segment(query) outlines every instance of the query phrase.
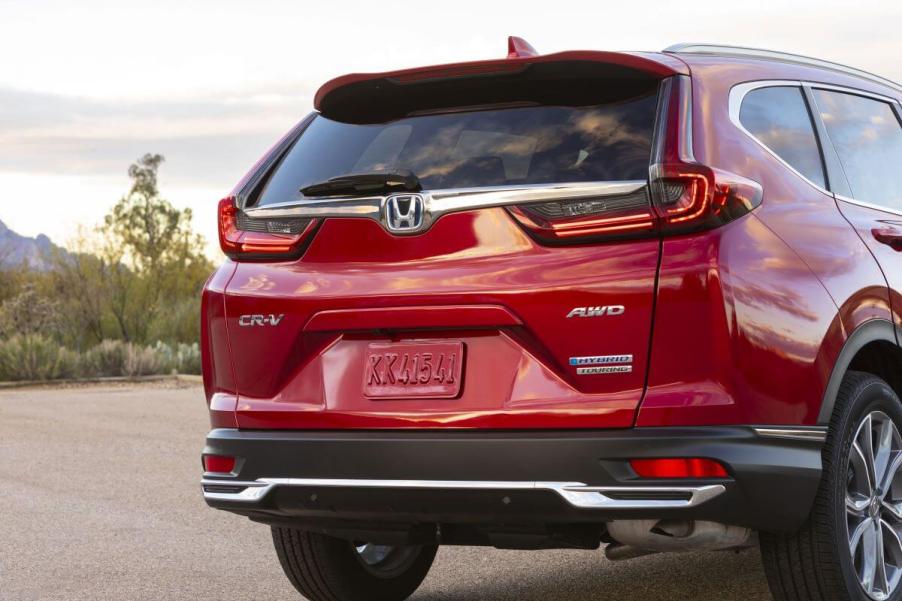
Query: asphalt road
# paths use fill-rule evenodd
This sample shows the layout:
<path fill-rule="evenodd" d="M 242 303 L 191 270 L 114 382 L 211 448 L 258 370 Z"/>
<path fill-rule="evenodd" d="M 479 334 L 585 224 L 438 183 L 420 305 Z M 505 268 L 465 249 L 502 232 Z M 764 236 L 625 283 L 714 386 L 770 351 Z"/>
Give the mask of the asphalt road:
<path fill-rule="evenodd" d="M 280 570 L 266 527 L 206 507 L 199 491 L 199 454 L 208 425 L 201 388 L 158 385 L 0 391 L 0 600 L 44 600 L 300 600 Z M 611 564 L 600 551 L 561 551 L 521 552 L 449 547 L 441 549 L 429 577 L 412 599 L 422 601 L 472 601 L 476 600 L 563 601 L 634 599 L 646 601 L 683 600 L 753 601 L 769 599 L 758 552 L 657 555 Z"/>

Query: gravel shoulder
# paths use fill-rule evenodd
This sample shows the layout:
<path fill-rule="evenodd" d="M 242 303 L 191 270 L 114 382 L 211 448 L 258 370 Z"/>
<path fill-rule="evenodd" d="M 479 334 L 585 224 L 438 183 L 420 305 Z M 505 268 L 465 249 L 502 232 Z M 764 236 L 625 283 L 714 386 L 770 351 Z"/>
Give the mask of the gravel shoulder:
<path fill-rule="evenodd" d="M 159 383 L 0 390 L 0 599 L 14 601 L 45 600 L 300 600 L 279 568 L 266 527 L 206 507 L 199 490 L 200 454 L 208 424 L 201 387 L 189 384 Z M 619 563 L 607 562 L 600 551 L 557 551 L 523 552 L 451 547 L 441 549 L 430 576 L 412 599 L 459 601 L 488 600 L 547 601 L 638 599 L 645 601 L 770 600 L 757 551 L 648 556 Z"/>

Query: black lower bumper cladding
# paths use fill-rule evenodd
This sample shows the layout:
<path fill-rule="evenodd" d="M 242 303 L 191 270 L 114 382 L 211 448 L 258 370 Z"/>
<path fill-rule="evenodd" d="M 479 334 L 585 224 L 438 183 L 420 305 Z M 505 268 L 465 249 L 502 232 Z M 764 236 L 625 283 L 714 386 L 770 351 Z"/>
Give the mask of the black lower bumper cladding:
<path fill-rule="evenodd" d="M 795 530 L 805 521 L 819 485 L 824 428 L 697 427 L 565 432 L 385 431 L 255 431 L 219 429 L 209 433 L 204 453 L 237 457 L 236 470 L 232 475 L 205 474 L 202 486 L 207 504 L 272 524 L 318 525 L 340 530 L 343 523 L 352 529 L 416 528 L 425 525 L 443 525 L 447 528 L 485 525 L 538 528 L 605 523 L 617 519 L 690 519 L 714 521 L 768 531 Z M 702 457 L 718 460 L 727 468 L 729 478 L 697 480 L 654 480 L 638 478 L 628 465 L 631 458 Z"/>

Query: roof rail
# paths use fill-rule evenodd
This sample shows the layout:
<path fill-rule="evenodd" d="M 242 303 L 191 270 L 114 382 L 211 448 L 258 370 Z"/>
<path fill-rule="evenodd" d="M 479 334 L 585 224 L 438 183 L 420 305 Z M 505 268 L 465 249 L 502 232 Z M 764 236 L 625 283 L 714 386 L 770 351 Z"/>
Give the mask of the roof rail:
<path fill-rule="evenodd" d="M 735 56 L 766 59 L 805 65 L 826 69 L 870 80 L 892 88 L 898 91 L 902 91 L 902 85 L 888 79 L 863 70 L 833 62 L 784 52 L 735 46 L 711 44 L 681 43 L 666 48 L 663 52 L 673 54 L 704 54 L 726 56 Z"/>

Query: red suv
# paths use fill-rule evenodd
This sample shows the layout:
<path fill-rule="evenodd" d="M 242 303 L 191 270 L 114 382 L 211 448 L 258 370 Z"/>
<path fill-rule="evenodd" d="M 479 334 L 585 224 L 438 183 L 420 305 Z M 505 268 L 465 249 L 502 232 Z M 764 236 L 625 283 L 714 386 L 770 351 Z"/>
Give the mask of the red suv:
<path fill-rule="evenodd" d="M 277 143 L 219 206 L 220 242 L 228 259 L 209 280 L 203 296 L 203 377 L 213 426 L 206 442 L 202 488 L 207 504 L 270 525 L 282 567 L 297 590 L 313 601 L 401 600 L 413 593 L 431 567 L 438 545 L 485 545 L 510 549 L 599 548 L 612 560 L 665 551 L 736 548 L 759 544 L 776 599 L 902 599 L 902 349 L 902 86 L 856 69 L 782 53 L 702 45 L 679 45 L 661 53 L 576 51 L 540 56 L 524 41 L 512 37 L 506 59 L 339 77 L 316 93 L 315 111 Z"/>

